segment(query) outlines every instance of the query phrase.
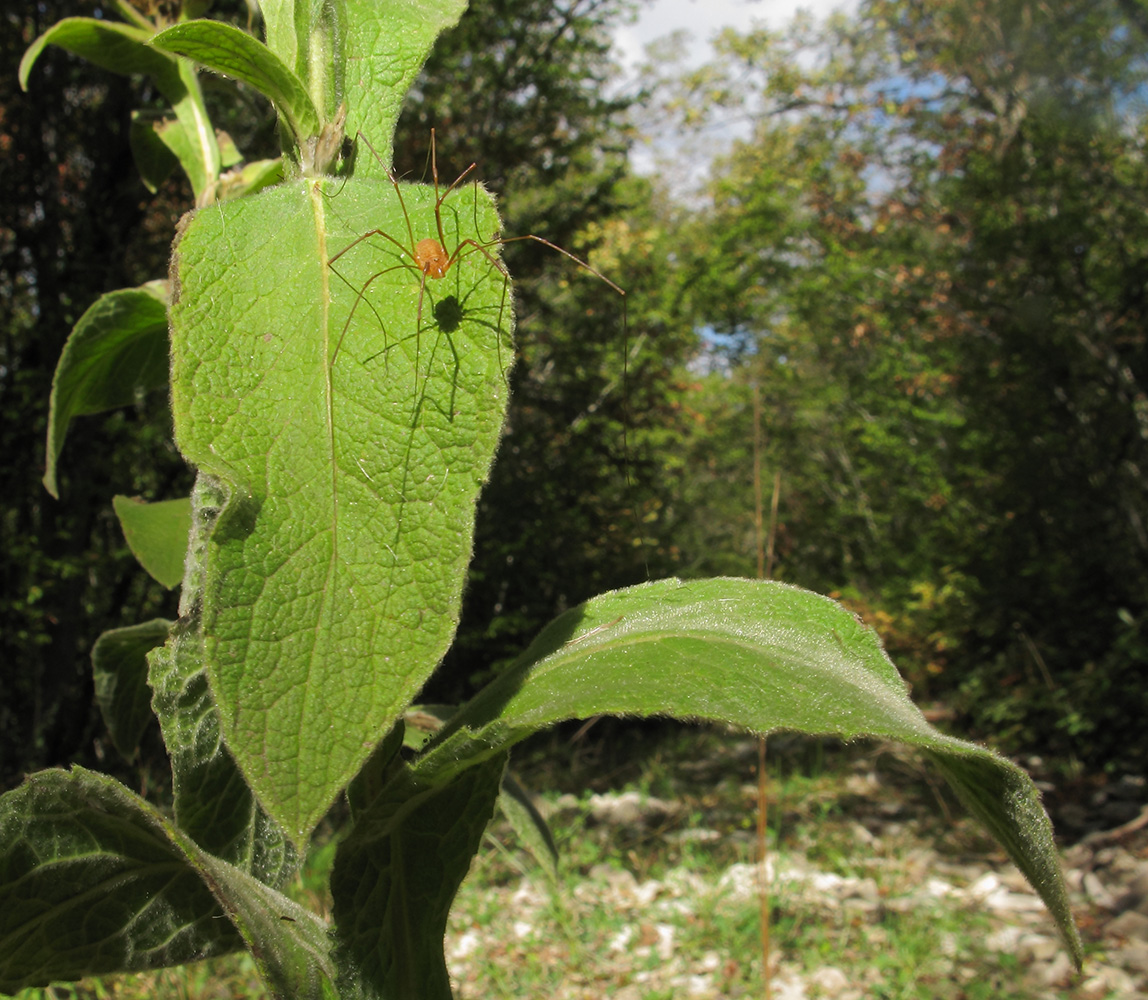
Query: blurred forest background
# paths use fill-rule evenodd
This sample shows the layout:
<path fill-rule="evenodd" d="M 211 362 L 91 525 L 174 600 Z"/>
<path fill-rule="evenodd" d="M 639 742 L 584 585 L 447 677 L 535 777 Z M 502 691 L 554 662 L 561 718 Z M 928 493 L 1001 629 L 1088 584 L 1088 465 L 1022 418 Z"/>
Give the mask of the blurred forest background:
<path fill-rule="evenodd" d="M 841 597 L 879 631 L 919 702 L 945 705 L 955 732 L 1089 769 L 1142 768 L 1148 746 L 1148 356 L 1145 342 L 1148 301 L 1148 4 L 1141 0 L 867 0 L 853 17 L 722 38 L 712 65 L 685 67 L 667 42 L 638 83 L 623 86 L 610 57 L 610 27 L 630 9 L 618 0 L 474 0 L 459 27 L 441 39 L 409 99 L 396 139 L 396 168 L 422 177 L 433 125 L 444 175 L 477 161 L 479 178 L 499 196 L 508 235 L 536 233 L 586 258 L 628 290 L 626 330 L 619 296 L 536 243 L 505 248 L 517 290 L 519 352 L 509 424 L 481 513 L 459 640 L 425 692 L 433 700 L 457 700 L 488 679 L 556 613 L 605 589 L 666 575 L 758 574 L 760 522 L 780 481 L 773 577 Z M 181 177 L 150 194 L 137 177 L 128 140 L 132 109 L 162 106 L 154 90 L 49 48 L 22 95 L 15 71 L 26 44 L 62 16 L 115 12 L 90 0 L 7 0 L 0 18 L 0 559 L 0 789 L 36 768 L 75 761 L 108 769 L 87 654 L 100 631 L 175 612 L 176 599 L 136 568 L 110 507 L 115 492 L 156 500 L 186 495 L 192 478 L 173 448 L 163 394 L 75 425 L 62 458 L 60 502 L 41 486 L 51 374 L 70 327 L 100 293 L 164 276 L 174 224 L 192 201 Z M 273 114 L 254 93 L 207 76 L 214 116 L 251 160 L 277 152 Z M 676 151 L 649 177 L 635 174 L 629 153 L 646 137 L 674 134 Z M 246 4 L 220 0 L 209 13 L 247 25 Z"/>

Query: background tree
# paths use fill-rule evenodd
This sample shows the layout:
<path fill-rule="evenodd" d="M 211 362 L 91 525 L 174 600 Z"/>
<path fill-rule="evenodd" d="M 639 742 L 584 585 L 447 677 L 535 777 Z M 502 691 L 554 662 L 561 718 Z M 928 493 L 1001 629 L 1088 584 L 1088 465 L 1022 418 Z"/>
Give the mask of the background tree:
<path fill-rule="evenodd" d="M 714 172 L 708 209 L 678 242 L 699 250 L 683 272 L 698 327 L 712 326 L 736 347 L 696 401 L 699 435 L 685 442 L 681 466 L 741 469 L 740 494 L 730 495 L 728 477 L 694 481 L 692 505 L 741 517 L 728 534 L 742 538 L 751 502 L 744 454 L 752 435 L 747 385 L 756 384 L 773 406 L 768 420 L 771 459 L 786 475 L 779 573 L 802 584 L 847 590 L 885 626 L 891 643 L 916 653 L 918 694 L 960 688 L 964 708 L 1015 745 L 1106 761 L 1141 750 L 1144 585 L 1143 394 L 1143 190 L 1140 107 L 1134 98 L 1144 81 L 1143 39 L 1111 5 L 951 2 L 941 4 L 870 3 L 855 20 L 838 19 L 823 31 L 802 23 L 786 36 L 763 32 L 725 38 L 719 62 L 664 86 L 667 106 L 698 128 L 745 116 L 754 130 Z M 734 417 L 741 429 L 713 437 L 714 425 Z M 689 565 L 710 558 L 696 537 Z"/>
<path fill-rule="evenodd" d="M 566 259 L 529 241 L 505 246 L 517 293 L 519 350 L 507 435 L 483 504 L 459 641 L 425 694 L 454 700 L 518 649 L 552 614 L 600 590 L 672 572 L 754 574 L 753 392 L 765 402 L 766 468 L 784 474 L 776 576 L 843 594 L 882 627 L 922 697 L 943 693 L 1016 745 L 1077 754 L 1099 763 L 1146 748 L 1136 722 L 1146 707 L 1136 681 L 1148 651 L 1145 641 L 1144 354 L 1143 43 L 1132 5 L 1060 4 L 1055 15 L 1033 2 L 866 3 L 857 18 L 724 38 L 717 63 L 658 84 L 664 107 L 694 129 L 746 118 L 752 131 L 716 168 L 702 209 L 631 173 L 628 158 L 635 99 L 610 90 L 609 27 L 626 8 L 605 0 L 477 3 L 427 63 L 399 128 L 397 170 L 421 176 L 434 125 L 445 181 L 470 162 L 499 197 L 508 236 L 536 233 L 581 256 L 627 289 L 629 325 L 623 336 L 621 298 Z M 66 330 L 99 292 L 164 274 L 170 223 L 189 200 L 175 185 L 150 199 L 130 166 L 129 111 L 152 96 L 54 51 L 41 62 L 32 94 L 15 95 L 15 66 L 24 43 L 68 9 L 25 5 L 7 11 L 0 107 L 4 110 L 2 284 L 6 582 L 0 610 L 5 656 L 39 669 L 4 681 L 3 778 L 84 752 L 94 734 L 87 650 L 101 629 L 171 608 L 128 558 L 107 504 L 112 492 L 175 497 L 188 487 L 153 405 L 78 424 L 67 451 L 66 508 L 42 492 L 43 395 Z M 222 122 L 248 155 L 265 155 L 275 122 L 252 97 Z M 118 124 L 113 145 L 85 130 L 96 116 L 71 114 L 78 101 Z M 116 196 L 89 205 L 86 192 L 107 180 Z M 212 13 L 246 22 L 246 9 L 230 2 Z"/>

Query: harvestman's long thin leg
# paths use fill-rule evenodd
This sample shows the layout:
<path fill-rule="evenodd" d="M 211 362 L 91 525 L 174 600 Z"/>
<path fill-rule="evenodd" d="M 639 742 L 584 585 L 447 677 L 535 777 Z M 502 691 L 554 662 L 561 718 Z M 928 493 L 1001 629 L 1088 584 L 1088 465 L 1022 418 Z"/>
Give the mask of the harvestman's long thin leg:
<path fill-rule="evenodd" d="M 627 296 L 625 290 L 581 258 L 548 240 L 533 234 L 514 237 L 494 237 L 490 242 L 483 244 L 473 240 L 467 240 L 456 249 L 456 256 L 463 245 L 469 244 L 481 252 L 509 279 L 509 272 L 489 254 L 488 248 L 495 245 L 504 245 L 509 243 L 531 241 L 541 244 L 559 253 L 601 280 L 621 297 L 623 316 L 623 327 L 624 335 L 622 384 L 624 408 L 628 405 L 626 401 L 627 392 L 629 356 L 628 345 L 628 319 Z M 629 415 L 624 411 L 623 430 L 623 452 L 629 455 L 628 434 Z M 627 467 L 627 480 L 630 475 Z"/>

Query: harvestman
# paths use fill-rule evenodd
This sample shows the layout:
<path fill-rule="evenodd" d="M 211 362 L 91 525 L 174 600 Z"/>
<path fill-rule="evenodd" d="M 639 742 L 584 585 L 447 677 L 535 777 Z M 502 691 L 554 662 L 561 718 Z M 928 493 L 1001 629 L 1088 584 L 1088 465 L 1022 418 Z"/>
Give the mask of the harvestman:
<path fill-rule="evenodd" d="M 373 237 L 380 237 L 392 243 L 406 260 L 373 273 L 359 289 L 332 356 L 333 365 L 359 304 L 363 301 L 371 284 L 386 274 L 398 269 L 414 270 L 421 276 L 416 318 L 416 360 L 419 352 L 418 341 L 422 326 L 423 307 L 428 279 L 438 280 L 444 278 L 459 261 L 474 253 L 480 253 L 503 277 L 503 307 L 510 273 L 490 250 L 514 242 L 533 241 L 558 252 L 599 279 L 620 296 L 622 301 L 624 339 L 627 331 L 626 294 L 621 287 L 580 258 L 552 242 L 534 234 L 512 237 L 493 236 L 487 242 L 468 238 L 459 241 L 451 253 L 446 250 L 447 241 L 442 220 L 442 206 L 449 195 L 458 189 L 477 167 L 473 161 L 453 182 L 440 193 L 434 128 L 431 132 L 431 167 L 435 197 L 434 210 L 436 235 L 416 241 L 413 228 L 398 181 L 391 170 L 387 168 L 387 176 L 395 191 L 404 217 L 408 240 L 406 244 L 392 234 L 380 229 L 374 229 L 362 234 L 328 260 L 329 267 L 361 243 Z M 356 138 L 362 140 L 381 165 L 382 160 L 363 134 L 359 131 Z"/>

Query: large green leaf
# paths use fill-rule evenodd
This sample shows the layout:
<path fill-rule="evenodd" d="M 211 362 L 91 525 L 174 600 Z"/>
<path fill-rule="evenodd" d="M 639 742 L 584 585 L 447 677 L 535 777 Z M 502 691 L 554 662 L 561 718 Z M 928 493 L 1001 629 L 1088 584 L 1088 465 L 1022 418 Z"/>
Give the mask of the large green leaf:
<path fill-rule="evenodd" d="M 339 845 L 331 883 L 340 967 L 353 974 L 366 997 L 384 1000 L 452 1000 L 442 945 L 451 902 L 467 871 L 498 797 L 505 756 L 496 756 L 435 789 L 417 784 L 405 768 L 395 775 L 356 823 L 352 833 Z"/>
<path fill-rule="evenodd" d="M 173 264 L 179 290 L 172 307 L 172 391 L 177 443 L 217 490 L 223 509 L 203 549 L 202 646 L 227 745 L 268 812 L 300 843 L 437 664 L 453 636 L 473 532 L 474 506 L 498 441 L 507 397 L 506 369 L 511 362 L 509 293 L 503 272 L 466 241 L 487 239 L 499 226 L 489 197 L 474 185 L 453 193 L 441 211 L 449 250 L 464 250 L 444 278 L 426 281 L 409 262 L 411 240 L 395 190 L 389 182 L 297 182 L 198 212 L 177 246 Z M 433 189 L 402 186 L 417 240 L 435 233 Z M 354 241 L 380 227 L 408 251 L 380 235 Z"/>
<path fill-rule="evenodd" d="M 120 971 L 138 971 L 174 965 L 241 948 L 240 936 L 180 847 L 173 843 L 161 817 L 148 804 L 111 779 L 77 767 L 68 772 L 53 770 L 39 772 L 0 798 L 0 991 L 13 992 L 31 986 Z"/>
<path fill-rule="evenodd" d="M 286 1000 L 317 1000 L 333 996 L 334 966 L 330 959 L 327 928 L 319 918 L 246 873 L 202 850 L 185 832 L 169 823 L 152 806 L 110 778 L 76 767 L 69 772 L 52 770 L 36 773 L 19 788 L 0 797 L 0 990 L 9 991 L 95 974 L 152 969 L 191 961 L 247 946 L 276 997 Z"/>
<path fill-rule="evenodd" d="M 1014 764 L 982 747 L 943 735 L 928 724 L 907 696 L 905 685 L 871 629 L 831 599 L 784 584 L 727 579 L 685 582 L 668 580 L 603 595 L 557 618 L 515 664 L 452 718 L 415 767 L 417 778 L 434 784 L 452 780 L 470 764 L 504 752 L 508 746 L 557 721 L 603 713 L 646 716 L 655 714 L 731 723 L 761 734 L 783 729 L 853 738 L 874 735 L 921 747 L 931 756 L 971 810 L 997 837 L 1049 907 L 1078 965 L 1082 956 L 1049 823 L 1031 780 Z"/>
<path fill-rule="evenodd" d="M 68 339 L 55 372 L 50 400 L 44 485 L 53 496 L 58 496 L 56 465 L 72 418 L 132 404 L 138 392 L 166 386 L 168 377 L 166 286 L 159 281 L 136 288 L 105 293 L 80 317 Z"/>
<path fill-rule="evenodd" d="M 440 32 L 456 24 L 466 7 L 466 0 L 340 0 L 320 4 L 281 0 L 269 0 L 261 5 L 266 27 L 266 48 L 233 27 L 210 21 L 189 22 L 171 27 L 154 38 L 158 47 L 190 57 L 213 69 L 250 83 L 271 99 L 301 143 L 318 132 L 319 122 L 336 122 L 340 105 L 346 108 L 346 126 L 350 134 L 362 131 L 386 159 L 386 164 L 364 163 L 358 176 L 382 179 L 389 162 L 391 140 L 404 97 Z"/>
<path fill-rule="evenodd" d="M 180 89 L 176 60 L 148 46 L 150 34 L 146 29 L 95 18 L 72 17 L 59 21 L 38 37 L 28 48 L 21 61 L 18 76 L 21 87 L 26 90 L 31 70 L 46 46 L 53 43 L 107 70 L 122 74 L 145 74 L 151 76 L 170 100 L 172 92 Z"/>

